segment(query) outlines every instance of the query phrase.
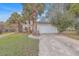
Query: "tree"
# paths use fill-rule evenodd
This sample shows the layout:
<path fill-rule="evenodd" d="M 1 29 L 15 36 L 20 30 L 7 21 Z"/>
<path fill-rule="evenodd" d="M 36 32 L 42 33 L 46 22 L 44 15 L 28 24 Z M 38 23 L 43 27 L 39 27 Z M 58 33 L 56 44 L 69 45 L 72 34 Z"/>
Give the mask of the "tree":
<path fill-rule="evenodd" d="M 73 3 L 75 4 L 71 4 L 69 10 L 69 12 L 73 14 L 75 17 L 75 22 L 74 20 L 75 25 L 74 23 L 75 30 L 77 31 L 78 34 L 79 32 L 79 4 Z"/>
<path fill-rule="evenodd" d="M 42 12 L 43 13 L 44 12 L 44 8 L 45 4 L 41 3 L 26 3 L 24 4 L 23 5 L 23 15 L 25 18 L 26 19 L 30 18 L 30 17 L 33 13 L 37 14 L 35 15 L 36 17 L 39 13 L 40 16 Z"/>
<path fill-rule="evenodd" d="M 32 33 L 34 30 L 33 29 L 37 29 L 37 26 L 36 21 L 37 15 L 41 15 L 44 11 L 44 4 L 40 3 L 32 3 L 28 4 L 30 3 L 27 3 L 23 4 L 23 13 L 24 21 L 27 21 L 25 20 L 29 21 L 29 25 L 31 20 L 33 23 L 32 28 Z M 28 29 L 29 31 L 30 33 L 30 28 Z"/>
<path fill-rule="evenodd" d="M 17 14 L 19 13 L 13 12 L 15 13 L 12 13 L 8 21 L 6 21 L 10 24 L 16 24 L 14 23 L 18 24 L 18 32 L 21 32 L 22 30 L 21 26 L 22 28 L 21 23 L 22 19 L 21 15 Z"/>
<path fill-rule="evenodd" d="M 51 20 L 52 24 L 56 26 L 59 31 L 59 32 L 63 32 L 64 31 L 69 27 L 73 26 L 73 18 L 71 14 L 67 13 L 61 14 L 62 13 L 57 13 L 57 14 L 55 18 Z"/>
<path fill-rule="evenodd" d="M 73 3 L 74 4 L 70 4 L 69 11 L 71 13 L 75 16 L 79 16 L 79 4 Z"/>

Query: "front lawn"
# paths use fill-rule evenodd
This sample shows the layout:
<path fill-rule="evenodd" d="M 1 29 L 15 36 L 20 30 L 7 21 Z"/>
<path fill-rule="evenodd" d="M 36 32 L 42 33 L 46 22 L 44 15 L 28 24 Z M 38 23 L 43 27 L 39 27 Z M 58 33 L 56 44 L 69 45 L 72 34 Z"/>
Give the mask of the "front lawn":
<path fill-rule="evenodd" d="M 8 56 L 6 55 L 11 56 L 25 56 L 36 55 L 34 56 L 38 55 L 39 49 L 39 40 L 28 38 L 27 35 L 23 34 L 19 34 L 15 33 L 17 34 L 12 34 L 8 36 L 1 38 L 0 39 L 0 56 L 3 55 L 4 56 Z"/>

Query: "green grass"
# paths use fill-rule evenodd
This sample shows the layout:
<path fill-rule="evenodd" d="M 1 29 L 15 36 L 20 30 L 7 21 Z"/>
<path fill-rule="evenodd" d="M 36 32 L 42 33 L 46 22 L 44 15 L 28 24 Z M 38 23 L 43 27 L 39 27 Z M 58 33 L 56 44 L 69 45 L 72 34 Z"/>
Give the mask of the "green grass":
<path fill-rule="evenodd" d="M 27 35 L 21 34 L 14 34 L 1 38 L 0 39 L 0 56 L 3 56 L 1 55 L 6 56 L 29 56 L 36 55 L 34 56 L 38 55 L 39 49 L 39 41 L 35 39 L 28 38 Z"/>

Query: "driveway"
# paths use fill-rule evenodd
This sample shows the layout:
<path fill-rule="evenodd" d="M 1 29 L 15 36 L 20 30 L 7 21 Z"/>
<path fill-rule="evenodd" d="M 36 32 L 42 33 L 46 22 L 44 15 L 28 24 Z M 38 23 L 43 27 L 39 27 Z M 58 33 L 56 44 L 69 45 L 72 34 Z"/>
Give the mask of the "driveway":
<path fill-rule="evenodd" d="M 76 56 L 74 55 L 78 56 L 79 54 L 79 41 L 74 39 L 72 39 L 62 35 L 52 34 L 44 34 L 40 35 L 39 41 L 40 39 L 39 48 L 39 56 Z"/>

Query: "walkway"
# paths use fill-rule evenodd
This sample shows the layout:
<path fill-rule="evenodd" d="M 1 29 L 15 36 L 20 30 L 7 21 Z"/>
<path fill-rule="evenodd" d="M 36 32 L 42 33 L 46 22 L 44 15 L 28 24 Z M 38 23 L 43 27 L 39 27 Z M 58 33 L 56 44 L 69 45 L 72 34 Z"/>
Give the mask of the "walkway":
<path fill-rule="evenodd" d="M 4 34 L 0 34 L 0 38 L 13 34 L 15 33 L 6 33 Z"/>

